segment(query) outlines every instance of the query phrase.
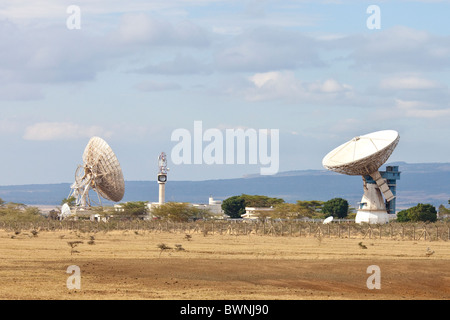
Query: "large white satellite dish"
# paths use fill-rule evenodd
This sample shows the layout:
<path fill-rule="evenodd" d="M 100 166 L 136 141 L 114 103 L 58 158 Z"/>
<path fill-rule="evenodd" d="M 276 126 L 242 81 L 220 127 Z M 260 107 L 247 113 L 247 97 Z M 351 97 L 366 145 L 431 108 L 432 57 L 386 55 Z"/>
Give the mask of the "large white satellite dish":
<path fill-rule="evenodd" d="M 397 131 L 391 130 L 383 130 L 356 137 L 332 150 L 323 159 L 322 164 L 326 169 L 340 173 L 350 175 L 359 175 L 363 176 L 364 186 L 364 195 L 361 204 L 365 204 L 357 211 L 356 222 L 366 222 L 383 223 L 389 220 L 381 192 L 388 202 L 395 198 L 387 183 L 378 170 L 388 159 L 399 142 L 400 137 Z M 367 184 L 365 176 L 370 176 L 376 184 Z"/>
<path fill-rule="evenodd" d="M 111 148 L 104 140 L 98 137 L 92 137 L 85 148 L 83 155 L 83 165 L 78 166 L 75 173 L 75 181 L 71 187 L 72 190 L 70 196 L 76 197 L 76 204 L 77 208 L 87 209 L 91 207 L 91 200 L 89 194 L 90 189 L 94 190 L 98 195 L 99 204 L 101 205 L 101 200 L 100 196 L 115 203 L 123 199 L 125 188 L 123 174 L 118 160 Z"/>

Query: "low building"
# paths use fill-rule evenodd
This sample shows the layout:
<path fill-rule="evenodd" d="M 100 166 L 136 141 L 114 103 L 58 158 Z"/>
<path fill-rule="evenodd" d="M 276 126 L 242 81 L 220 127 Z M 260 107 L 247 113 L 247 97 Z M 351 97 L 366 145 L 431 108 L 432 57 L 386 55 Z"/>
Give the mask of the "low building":
<path fill-rule="evenodd" d="M 221 206 L 222 205 L 222 201 L 218 200 L 214 200 L 212 196 L 210 196 L 209 199 L 208 204 L 201 204 L 189 203 L 191 206 L 203 209 L 206 209 L 210 211 L 213 216 L 214 219 L 224 219 L 229 217 L 224 213 Z M 147 218 L 151 219 L 155 217 L 152 214 L 152 209 L 161 205 L 159 202 L 152 202 L 147 204 L 149 214 Z"/>
<path fill-rule="evenodd" d="M 242 215 L 242 218 L 245 219 L 254 220 L 262 218 L 263 219 L 270 216 L 273 212 L 274 211 L 273 207 L 245 207 L 245 211 L 246 213 Z"/>
<path fill-rule="evenodd" d="M 124 209 L 122 205 L 120 204 L 114 204 L 114 211 L 117 212 L 124 212 Z"/>

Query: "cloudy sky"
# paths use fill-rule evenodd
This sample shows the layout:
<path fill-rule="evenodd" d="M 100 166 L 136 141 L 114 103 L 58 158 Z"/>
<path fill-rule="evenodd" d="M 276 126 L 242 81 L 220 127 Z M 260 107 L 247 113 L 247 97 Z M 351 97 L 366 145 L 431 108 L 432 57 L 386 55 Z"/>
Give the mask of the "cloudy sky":
<path fill-rule="evenodd" d="M 386 129 L 394 129 L 400 133 L 401 141 L 389 161 L 424 162 L 448 162 L 450 157 L 450 76 L 450 25 L 448 17 L 450 1 L 367 1 L 175 0 L 69 0 L 2 0 L 0 7 L 0 185 L 72 182 L 76 165 L 82 163 L 82 154 L 90 136 L 100 136 L 108 142 L 120 161 L 126 180 L 155 180 L 158 154 L 164 150 L 169 156 L 169 180 L 198 180 L 232 178 L 260 172 L 261 165 L 172 164 L 170 154 L 177 142 L 171 141 L 171 134 L 182 127 L 193 133 L 194 121 L 202 121 L 203 129 L 279 129 L 279 171 L 322 169 L 321 159 L 333 148 L 355 136 Z M 366 12 L 371 4 L 379 5 L 379 29 L 367 28 L 373 12 Z M 71 5 L 79 6 L 79 16 L 67 9 Z M 79 17 L 79 28 L 67 28 L 77 22 L 72 17 Z"/>

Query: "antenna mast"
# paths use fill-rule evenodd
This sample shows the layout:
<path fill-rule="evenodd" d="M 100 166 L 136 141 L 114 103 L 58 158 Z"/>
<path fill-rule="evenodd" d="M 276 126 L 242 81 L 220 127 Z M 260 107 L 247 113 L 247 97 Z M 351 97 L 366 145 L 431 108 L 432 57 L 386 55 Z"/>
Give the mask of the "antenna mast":
<path fill-rule="evenodd" d="M 169 170 L 167 167 L 167 158 L 165 152 L 163 152 L 159 155 L 158 159 L 158 163 L 159 171 L 157 176 L 157 180 L 159 185 L 159 203 L 160 205 L 165 203 L 165 184 L 167 181 L 167 174 Z"/>

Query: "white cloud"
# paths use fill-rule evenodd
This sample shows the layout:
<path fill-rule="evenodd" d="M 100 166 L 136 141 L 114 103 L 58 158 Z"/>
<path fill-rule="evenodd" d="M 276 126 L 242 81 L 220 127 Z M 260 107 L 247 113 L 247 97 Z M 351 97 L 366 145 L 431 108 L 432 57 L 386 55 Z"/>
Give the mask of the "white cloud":
<path fill-rule="evenodd" d="M 416 76 L 394 76 L 396 77 L 391 77 L 380 80 L 380 88 L 390 90 L 414 90 L 433 89 L 441 87 L 436 81 L 431 80 L 423 78 Z"/>
<path fill-rule="evenodd" d="M 106 4 L 104 0 L 77 0 L 76 2 L 70 1 L 38 0 L 33 1 L 23 0 L 2 0 L 2 4 L 0 7 L 0 17 L 3 16 L 16 20 L 31 20 L 40 19 L 44 20 L 53 19 L 64 19 L 68 16 L 66 13 L 66 9 L 69 5 L 74 4 L 78 5 L 81 9 L 82 15 L 96 14 L 101 15 L 113 15 L 119 13 L 161 12 L 171 12 L 174 10 L 179 13 L 181 7 L 199 6 L 224 0 L 192 0 L 188 1 L 180 0 L 151 0 L 153 1 L 143 0 L 126 1 L 120 0 L 108 0 Z"/>
<path fill-rule="evenodd" d="M 337 81 L 333 79 L 328 79 L 323 82 L 318 82 L 310 84 L 309 87 L 310 90 L 313 91 L 325 93 L 337 93 L 352 90 L 351 86 L 347 84 L 342 84 Z"/>
<path fill-rule="evenodd" d="M 320 44 L 313 38 L 305 35 L 300 32 L 272 27 L 260 27 L 233 37 L 230 41 L 225 41 L 215 47 L 214 58 L 215 65 L 218 70 L 225 72 L 269 72 L 272 70 L 290 70 L 298 68 L 323 67 L 326 65 L 319 55 Z"/>
<path fill-rule="evenodd" d="M 118 28 L 114 35 L 117 36 L 119 42 L 126 44 L 173 46 L 201 47 L 209 45 L 210 41 L 208 32 L 204 29 L 196 24 L 188 20 L 184 20 L 172 23 L 167 20 L 158 18 L 142 13 L 124 14 L 121 18 Z"/>
<path fill-rule="evenodd" d="M 275 72 L 258 73 L 248 78 L 256 87 L 260 88 L 264 86 L 265 85 L 269 85 L 274 84 L 278 81 L 282 80 L 283 77 L 287 77 L 291 78 L 292 73 L 282 73 L 277 71 Z"/>
<path fill-rule="evenodd" d="M 94 37 L 85 32 L 69 31 L 64 27 L 58 28 L 46 26 L 39 26 L 26 28 L 14 23 L 0 20 L 0 65 L 0 85 L 33 84 L 40 86 L 47 84 L 93 80 L 98 72 L 105 69 L 108 60 L 118 56 L 118 52 L 112 49 L 111 44 L 106 43 L 104 38 Z"/>
<path fill-rule="evenodd" d="M 423 72 L 448 70 L 450 67 L 450 36 L 438 36 L 422 30 L 418 30 L 403 26 L 397 26 L 387 29 L 383 29 L 379 32 L 365 35 L 361 34 L 354 35 L 329 43 L 333 45 L 332 49 L 342 48 L 351 52 L 348 57 L 355 69 L 369 70 L 373 72 L 393 73 L 398 72 Z"/>
<path fill-rule="evenodd" d="M 406 100 L 396 99 L 395 103 L 397 109 L 403 117 L 414 118 L 429 119 L 433 119 L 446 117 L 450 117 L 450 108 L 440 108 L 435 105 L 428 102 L 418 101 L 410 101 Z"/>
<path fill-rule="evenodd" d="M 112 133 L 99 126 L 90 126 L 82 125 L 66 122 L 40 122 L 27 127 L 23 136 L 25 140 L 43 141 L 64 140 L 73 140 L 87 138 L 94 136 L 110 137 Z"/>
<path fill-rule="evenodd" d="M 125 14 L 120 22 L 114 21 L 107 34 L 99 35 L 94 28 L 83 27 L 83 21 L 81 30 L 67 30 L 63 19 L 61 25 L 55 24 L 37 24 L 32 27 L 22 25 L 15 21 L 0 19 L 0 88 L 0 100 L 33 100 L 44 98 L 45 87 L 54 84 L 94 81 L 100 72 L 117 69 L 132 63 L 144 65 L 151 59 L 161 53 L 162 47 L 174 50 L 181 48 L 197 48 L 209 44 L 209 35 L 204 29 L 189 21 L 184 20 L 174 23 L 142 14 Z M 147 72 L 164 73 L 173 74 L 177 72 L 191 73 L 196 71 L 195 67 L 188 55 L 181 55 L 173 61 L 173 66 L 168 64 L 152 65 Z M 149 55 L 148 47 L 152 48 Z M 196 66 L 203 66 L 200 62 Z"/>
<path fill-rule="evenodd" d="M 280 99 L 297 102 L 312 102 L 320 104 L 332 102 L 336 104 L 352 97 L 353 93 L 353 89 L 350 85 L 338 82 L 337 80 L 331 78 L 322 81 L 308 82 L 303 81 L 297 78 L 293 72 L 289 71 L 272 71 L 274 72 L 256 73 L 248 78 L 251 85 L 244 89 L 244 94 L 247 100 L 256 101 Z"/>

